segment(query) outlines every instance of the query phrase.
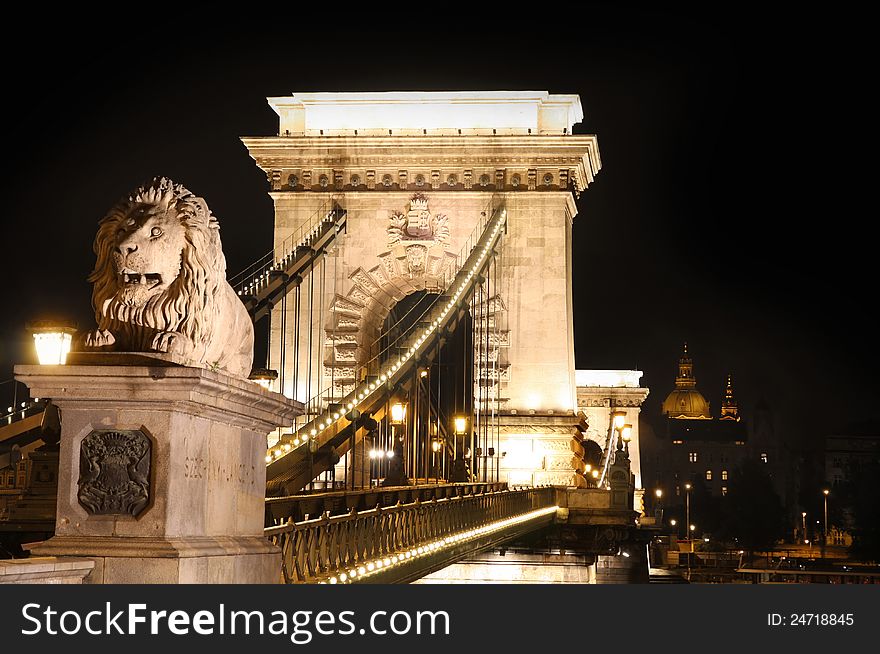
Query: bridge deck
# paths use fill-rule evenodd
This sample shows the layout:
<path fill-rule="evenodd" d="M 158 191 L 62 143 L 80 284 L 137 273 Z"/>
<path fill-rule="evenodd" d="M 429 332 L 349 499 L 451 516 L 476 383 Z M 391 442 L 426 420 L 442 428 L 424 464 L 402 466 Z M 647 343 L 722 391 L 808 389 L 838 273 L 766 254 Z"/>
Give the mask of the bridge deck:
<path fill-rule="evenodd" d="M 318 518 L 266 528 L 265 535 L 282 548 L 283 578 L 286 583 L 399 583 L 411 581 L 486 548 L 552 523 L 557 511 L 556 492 L 553 486 L 488 492 L 404 504 L 358 512 L 355 508 L 345 515 L 331 516 L 327 513 Z"/>

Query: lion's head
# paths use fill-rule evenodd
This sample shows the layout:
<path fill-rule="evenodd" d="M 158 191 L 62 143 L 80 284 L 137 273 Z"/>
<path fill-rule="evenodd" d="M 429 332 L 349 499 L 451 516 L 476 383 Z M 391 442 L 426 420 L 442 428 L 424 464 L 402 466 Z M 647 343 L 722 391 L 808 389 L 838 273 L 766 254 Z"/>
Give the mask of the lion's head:
<path fill-rule="evenodd" d="M 127 332 L 128 348 L 141 349 L 148 347 L 148 342 L 137 342 L 139 336 L 146 341 L 153 337 L 153 331 L 182 333 L 195 343 L 210 341 L 218 301 L 225 285 L 226 262 L 221 247 L 218 223 L 203 199 L 167 178 L 156 178 L 113 207 L 100 223 L 94 246 L 98 261 L 88 280 L 94 283 L 92 299 L 99 328 Z M 147 332 L 131 326 L 148 327 Z"/>

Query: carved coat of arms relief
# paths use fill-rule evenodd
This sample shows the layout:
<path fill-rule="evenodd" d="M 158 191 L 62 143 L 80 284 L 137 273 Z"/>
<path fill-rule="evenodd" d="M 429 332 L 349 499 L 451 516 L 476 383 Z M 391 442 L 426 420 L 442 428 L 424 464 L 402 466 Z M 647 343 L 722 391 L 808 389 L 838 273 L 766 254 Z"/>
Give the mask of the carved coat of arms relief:
<path fill-rule="evenodd" d="M 400 260 L 410 278 L 427 275 L 434 276 L 441 272 L 440 266 L 445 267 L 445 251 L 450 239 L 448 217 L 442 214 L 432 215 L 428 207 L 428 197 L 419 192 L 410 199 L 408 212 L 392 211 L 389 217 L 388 234 L 388 247 L 395 253 L 394 258 Z"/>
<path fill-rule="evenodd" d="M 411 198 L 409 211 L 405 213 L 395 211 L 390 214 L 390 223 L 387 229 L 389 237 L 389 248 L 402 241 L 426 241 L 447 244 L 449 239 L 448 217 L 442 214 L 432 216 L 428 208 L 428 199 L 424 194 L 418 193 Z"/>

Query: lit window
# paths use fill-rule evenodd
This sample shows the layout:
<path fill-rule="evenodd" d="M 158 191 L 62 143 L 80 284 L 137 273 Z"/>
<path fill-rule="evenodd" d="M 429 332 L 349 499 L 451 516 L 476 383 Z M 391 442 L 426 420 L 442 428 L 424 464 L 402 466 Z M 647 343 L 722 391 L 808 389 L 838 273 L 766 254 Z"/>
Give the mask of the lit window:
<path fill-rule="evenodd" d="M 675 444 L 683 444 L 683 440 L 673 440 L 672 443 Z"/>
<path fill-rule="evenodd" d="M 689 452 L 689 462 L 693 463 L 697 462 L 698 458 L 698 456 L 697 452 Z"/>
<path fill-rule="evenodd" d="M 761 456 L 761 462 L 766 464 L 767 462 L 768 464 L 768 456 L 766 452 L 762 452 L 760 456 Z"/>
<path fill-rule="evenodd" d="M 728 471 L 726 470 L 722 470 L 721 474 L 721 478 L 723 481 L 727 481 L 728 479 Z"/>
<path fill-rule="evenodd" d="M 721 493 L 726 496 L 728 492 L 728 488 L 727 486 L 723 486 L 721 489 Z"/>
<path fill-rule="evenodd" d="M 707 481 L 711 481 L 712 479 L 712 472 L 711 470 L 707 470 L 706 473 L 706 479 Z"/>

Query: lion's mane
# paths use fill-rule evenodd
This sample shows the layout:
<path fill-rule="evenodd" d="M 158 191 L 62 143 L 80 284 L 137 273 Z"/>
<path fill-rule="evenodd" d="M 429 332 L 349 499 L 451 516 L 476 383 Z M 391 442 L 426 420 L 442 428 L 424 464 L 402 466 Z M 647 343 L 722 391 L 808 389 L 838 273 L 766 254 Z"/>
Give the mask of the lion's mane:
<path fill-rule="evenodd" d="M 202 363 L 214 336 L 214 332 L 227 290 L 226 265 L 219 234 L 219 225 L 202 198 L 196 196 L 182 185 L 165 178 L 156 178 L 150 184 L 140 187 L 128 197 L 115 205 L 100 222 L 93 248 L 97 258 L 95 267 L 88 279 L 93 283 L 92 302 L 99 330 L 108 330 L 116 339 L 116 349 L 131 351 L 149 351 L 156 333 L 176 332 L 186 336 L 196 346 L 191 358 Z M 175 211 L 185 230 L 185 245 L 182 252 L 179 275 L 164 291 L 138 306 L 130 306 L 119 299 L 120 285 L 113 258 L 117 234 L 132 213 L 145 205 L 156 206 Z"/>

